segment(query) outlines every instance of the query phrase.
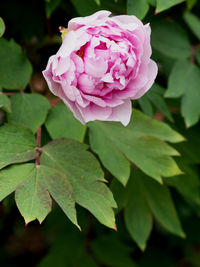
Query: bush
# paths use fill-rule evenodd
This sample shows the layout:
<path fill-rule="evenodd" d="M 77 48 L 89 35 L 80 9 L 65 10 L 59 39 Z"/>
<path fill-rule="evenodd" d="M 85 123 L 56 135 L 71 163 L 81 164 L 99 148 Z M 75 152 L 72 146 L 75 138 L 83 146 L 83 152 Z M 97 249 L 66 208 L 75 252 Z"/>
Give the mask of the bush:
<path fill-rule="evenodd" d="M 79 267 L 108 266 L 118 267 L 145 266 L 199 266 L 200 258 L 199 253 L 200 245 L 199 216 L 200 212 L 199 177 L 200 147 L 198 122 L 200 117 L 200 36 L 200 3 L 196 0 L 108 0 L 42 0 L 33 1 L 1 0 L 0 7 L 0 135 L 0 203 L 0 231 L 1 235 L 0 258 L 2 266 L 75 266 Z M 125 127 L 117 122 L 94 121 L 84 125 L 75 119 L 71 111 L 55 96 L 51 93 L 42 75 L 49 57 L 57 52 L 62 42 L 59 26 L 67 27 L 68 21 L 73 17 L 90 15 L 99 10 L 109 10 L 115 15 L 124 14 L 135 15 L 145 23 L 150 23 L 151 29 L 152 58 L 158 65 L 158 75 L 152 88 L 140 99 L 132 101 L 133 111 L 130 123 Z"/>

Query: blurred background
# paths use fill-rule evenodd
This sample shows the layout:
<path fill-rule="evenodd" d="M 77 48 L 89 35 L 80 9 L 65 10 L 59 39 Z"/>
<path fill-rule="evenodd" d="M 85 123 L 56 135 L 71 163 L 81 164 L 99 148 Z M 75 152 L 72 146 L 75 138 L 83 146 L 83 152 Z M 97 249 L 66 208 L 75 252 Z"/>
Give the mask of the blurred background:
<path fill-rule="evenodd" d="M 37 222 L 32 222 L 25 227 L 23 219 L 19 213 L 14 202 L 14 195 L 10 196 L 0 204 L 0 266 L 5 267 L 10 266 L 69 267 L 93 267 L 97 266 L 130 267 L 134 266 L 149 267 L 168 267 L 172 266 L 181 267 L 200 267 L 200 206 L 190 200 L 184 198 L 172 188 L 172 195 L 186 234 L 186 238 L 182 239 L 166 232 L 159 223 L 155 222 L 146 250 L 142 251 L 138 248 L 128 233 L 124 224 L 124 215 L 122 211 L 117 211 L 117 232 L 109 229 L 100 224 L 96 219 L 85 210 L 78 206 L 78 214 L 79 222 L 82 227 L 81 233 L 69 221 L 56 204 L 52 211 L 41 225 Z M 198 17 L 200 13 L 200 1 L 175 1 L 181 3 L 155 15 L 155 0 L 148 1 L 134 0 L 130 1 L 120 0 L 28 0 L 0 0 L 0 15 L 6 24 L 5 39 L 13 39 L 22 47 L 33 66 L 33 72 L 27 92 L 31 91 L 45 95 L 51 102 L 52 106 L 58 104 L 59 100 L 51 95 L 43 78 L 41 72 L 46 66 L 49 56 L 56 53 L 61 43 L 61 39 L 58 27 L 62 26 L 66 27 L 69 20 L 74 17 L 90 15 L 96 11 L 103 9 L 110 10 L 114 14 L 135 14 L 145 23 L 150 22 L 152 29 L 153 58 L 159 64 L 159 74 L 157 81 L 163 88 L 167 88 L 167 80 L 175 59 L 169 56 L 170 51 L 164 54 L 160 48 L 159 43 L 170 39 L 171 47 L 176 40 L 175 36 L 179 26 L 185 30 L 191 43 L 196 45 L 197 41 L 183 19 L 184 10 L 192 10 Z M 158 101 L 151 102 L 147 105 L 143 104 L 148 100 L 143 99 L 133 104 L 147 114 L 159 120 L 163 120 L 163 112 L 169 124 L 172 124 L 171 115 L 172 111 L 177 130 L 189 139 L 192 135 L 190 144 L 182 148 L 186 151 L 191 149 L 194 158 L 193 162 L 196 176 L 198 180 L 199 171 L 198 166 L 200 157 L 199 152 L 199 125 L 195 126 L 186 131 L 183 120 L 179 117 L 180 99 L 165 99 L 166 106 L 159 108 Z M 110 183 L 118 204 L 123 203 L 123 191 L 120 186 Z M 112 179 L 111 175 L 106 171 L 106 179 Z M 136 4 L 141 1 L 143 3 L 142 8 Z M 166 32 L 163 37 L 163 26 Z M 49 138 L 47 134 L 42 138 Z M 170 30 L 175 28 L 175 33 Z M 183 149 L 177 146 L 179 150 Z"/>

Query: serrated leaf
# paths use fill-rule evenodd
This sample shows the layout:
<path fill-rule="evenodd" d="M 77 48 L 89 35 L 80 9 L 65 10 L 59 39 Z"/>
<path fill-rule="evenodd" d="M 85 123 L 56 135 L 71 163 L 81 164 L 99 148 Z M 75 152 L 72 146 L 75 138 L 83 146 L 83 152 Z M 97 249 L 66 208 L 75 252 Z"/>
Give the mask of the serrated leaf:
<path fill-rule="evenodd" d="M 134 1 L 132 0 L 127 0 L 127 14 L 130 15 L 134 15 L 140 19 L 143 19 L 147 13 L 149 9 L 149 5 L 147 0 Z"/>
<path fill-rule="evenodd" d="M 36 145 L 37 147 L 36 141 L 34 136 L 29 129 L 26 128 L 22 126 L 9 124 L 3 125 L 5 126 L 0 127 L 0 169 L 10 164 L 23 162 L 35 159 L 36 155 Z"/>
<path fill-rule="evenodd" d="M 113 141 L 109 138 L 109 134 L 104 131 L 105 125 L 101 123 L 96 122 L 89 125 L 90 131 L 90 142 L 92 150 L 96 153 L 97 153 L 100 158 L 101 161 L 106 168 L 124 185 L 126 185 L 130 175 L 130 164 L 126 157 L 120 150 Z"/>
<path fill-rule="evenodd" d="M 151 211 L 150 210 L 145 199 L 144 190 L 142 182 L 138 174 L 138 172 L 134 172 L 132 176 L 128 185 L 128 203 L 125 208 L 125 222 L 128 230 L 130 234 L 142 251 L 144 251 L 146 247 L 146 243 L 149 237 L 152 227 L 153 222 L 152 217 Z"/>
<path fill-rule="evenodd" d="M 199 119 L 200 115 L 200 110 L 199 106 L 200 100 L 200 69 L 195 65 L 186 60 L 177 61 L 172 70 L 170 77 L 169 76 L 168 88 L 166 92 L 166 97 L 178 97 L 182 96 L 181 108 L 181 112 L 185 120 L 186 126 L 189 127 L 197 123 Z"/>
<path fill-rule="evenodd" d="M 0 201 L 1 201 L 10 194 L 16 190 L 17 186 L 21 184 L 30 174 L 33 170 L 34 167 L 33 164 L 26 163 L 28 164 L 13 165 L 9 167 L 2 170 L 1 169 L 0 176 Z"/>
<path fill-rule="evenodd" d="M 181 237 L 185 237 L 185 235 L 183 231 L 173 202 L 169 191 L 167 187 L 163 185 L 161 185 L 155 181 L 146 176 L 141 173 L 140 176 L 143 181 L 145 193 L 145 197 L 148 204 L 153 214 L 158 221 L 169 231 Z"/>
<path fill-rule="evenodd" d="M 46 218 L 47 214 L 51 211 L 52 201 L 48 192 L 43 185 L 39 176 L 39 169 L 36 169 L 35 165 L 33 164 L 26 164 L 26 165 L 22 165 L 17 166 L 18 168 L 22 168 L 20 175 L 24 178 L 23 182 L 18 184 L 16 188 L 15 196 L 15 200 L 18 208 L 20 212 L 24 218 L 26 224 L 27 224 L 32 221 L 37 219 L 41 223 Z M 27 165 L 28 165 L 30 166 L 31 170 L 29 174 L 25 176 L 24 175 L 23 170 L 26 166 Z M 13 180 L 18 179 L 17 175 L 13 176 Z"/>
<path fill-rule="evenodd" d="M 176 59 L 183 59 L 188 58 L 190 57 L 191 49 L 190 44 L 187 33 L 185 31 L 180 25 L 174 22 L 160 20 L 159 22 L 152 23 L 152 46 L 157 50 L 163 54 L 169 57 Z"/>
<path fill-rule="evenodd" d="M 0 16 L 0 36 L 1 38 L 4 33 L 5 31 L 5 25 L 3 20 Z"/>
<path fill-rule="evenodd" d="M 77 203 L 87 209 L 103 224 L 111 228 L 115 228 L 115 222 L 114 213 L 111 207 L 116 207 L 116 204 L 114 200 L 111 192 L 108 188 L 103 182 L 105 181 L 103 175 L 103 173 L 99 166 L 98 162 L 92 154 L 86 151 L 87 146 L 78 142 L 74 140 L 68 139 L 57 139 L 51 142 L 42 148 L 43 151 L 40 160 L 42 165 L 50 166 L 64 172 L 67 176 L 72 186 L 74 198 Z"/>
<path fill-rule="evenodd" d="M 159 13 L 157 12 L 161 12 L 170 8 L 176 5 L 185 1 L 186 0 L 157 0 L 156 12 Z"/>
<path fill-rule="evenodd" d="M 12 111 L 9 115 L 8 113 L 8 118 L 9 122 L 16 123 L 23 125 L 29 128 L 35 133 L 37 130 L 45 121 L 50 105 L 47 99 L 43 96 L 39 94 L 28 94 L 24 93 L 22 94 L 16 94 L 11 97 L 11 107 Z"/>
<path fill-rule="evenodd" d="M 0 201 L 15 190 L 15 198 L 18 208 L 25 220 L 26 224 L 36 219 L 41 223 L 45 219 L 47 215 L 51 210 L 52 201 L 50 195 L 51 195 L 69 218 L 74 224 L 78 226 L 76 216 L 75 204 L 72 193 L 72 189 L 70 184 L 65 174 L 57 170 L 50 167 L 41 165 L 37 166 L 32 163 L 26 163 L 28 164 L 15 165 L 1 171 L 0 174 Z"/>
<path fill-rule="evenodd" d="M 182 136 L 173 130 L 166 124 L 156 121 L 146 116 L 137 110 L 133 110 L 133 115 L 131 121 L 127 127 L 123 127 L 120 123 L 104 122 L 93 122 L 89 124 L 90 132 L 90 141 L 92 150 L 99 156 L 103 164 L 118 180 L 124 184 L 127 182 L 130 169 L 129 170 L 130 165 L 129 161 L 135 164 L 151 177 L 161 182 L 161 176 L 169 177 L 180 174 L 181 172 L 175 162 L 170 156 L 173 155 L 178 155 L 178 152 L 161 140 L 166 140 L 172 142 L 179 142 L 184 140 Z"/>
<path fill-rule="evenodd" d="M 195 15 L 189 12 L 185 12 L 183 17 L 188 26 L 195 36 L 200 40 L 200 19 Z"/>
<path fill-rule="evenodd" d="M 30 79 L 30 78 L 32 71 L 32 67 L 30 63 L 23 52 L 21 48 L 14 40 L 8 41 L 2 37 L 0 40 L 0 59 L 1 57 L 0 64 L 0 87 L 1 87 L 5 89 L 10 89 L 14 90 L 25 89 Z"/>
<path fill-rule="evenodd" d="M 4 94 L 0 93 L 0 108 L 7 112 L 11 112 L 11 103 L 9 97 Z"/>
<path fill-rule="evenodd" d="M 76 139 L 78 141 L 83 141 L 85 134 L 86 130 L 86 126 L 81 124 L 78 120 L 75 119 L 71 111 L 64 105 L 58 105 L 60 106 L 53 107 L 50 111 L 48 115 L 47 119 L 45 123 L 46 128 L 52 139 L 61 138 L 63 137 Z"/>
<path fill-rule="evenodd" d="M 64 173 L 50 167 L 42 165 L 36 166 L 33 164 L 33 170 L 26 179 L 23 184 L 19 185 L 16 190 L 15 199 L 16 199 L 16 203 L 22 215 L 25 219 L 26 224 L 27 223 L 36 219 L 38 219 L 40 223 L 44 220 L 47 215 L 51 210 L 51 200 L 50 195 L 52 196 L 68 217 L 74 224 L 78 226 L 77 222 L 75 206 L 75 202 L 73 198 L 72 189 L 71 185 Z"/>

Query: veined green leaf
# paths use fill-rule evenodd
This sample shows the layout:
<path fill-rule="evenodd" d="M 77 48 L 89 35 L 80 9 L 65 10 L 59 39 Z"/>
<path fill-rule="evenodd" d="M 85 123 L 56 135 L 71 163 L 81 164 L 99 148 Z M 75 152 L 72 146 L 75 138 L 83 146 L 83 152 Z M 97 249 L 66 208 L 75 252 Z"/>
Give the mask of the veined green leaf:
<path fill-rule="evenodd" d="M 1 57 L 0 64 L 0 87 L 4 88 L 5 89 L 10 89 L 14 90 L 25 89 L 30 79 L 30 78 L 32 71 L 32 67 L 30 63 L 23 52 L 22 51 L 21 47 L 15 42 L 13 40 L 9 41 L 1 37 L 0 42 L 0 59 Z"/>
<path fill-rule="evenodd" d="M 178 97 L 183 96 L 181 106 L 181 112 L 185 120 L 186 126 L 189 127 L 197 123 L 199 119 L 200 115 L 200 110 L 199 106 L 200 100 L 200 69 L 195 65 L 186 60 L 177 61 L 172 70 L 171 74 L 169 78 L 168 86 L 168 90 L 166 92 L 166 97 Z"/>
<path fill-rule="evenodd" d="M 0 108 L 7 112 L 11 112 L 11 103 L 9 97 L 2 93 L 0 93 Z"/>
<path fill-rule="evenodd" d="M 157 12 L 161 12 L 170 8 L 176 5 L 185 1 L 186 0 L 157 0 L 156 12 L 159 13 Z"/>
<path fill-rule="evenodd" d="M 13 163 L 18 163 L 28 161 L 36 158 L 36 147 L 37 146 L 36 141 L 34 136 L 30 130 L 22 126 L 9 124 L 7 124 L 1 127 L 0 128 L 0 169 L 4 167 Z"/>
<path fill-rule="evenodd" d="M 127 228 L 129 231 L 131 236 L 135 241 L 140 248 L 140 249 L 144 251 L 146 247 L 146 243 L 149 237 L 152 227 L 153 222 L 152 217 L 151 211 L 150 210 L 145 199 L 144 189 L 143 186 L 141 177 L 138 175 L 138 171 L 132 173 L 132 175 L 128 184 L 128 202 L 125 208 L 125 220 Z"/>
<path fill-rule="evenodd" d="M 158 24 L 158 21 L 152 24 L 152 46 L 157 50 L 163 54 L 171 58 L 178 59 L 183 59 L 188 58 L 190 57 L 191 49 L 190 44 L 187 33 L 180 25 L 174 22 L 160 20 Z"/>
<path fill-rule="evenodd" d="M 39 94 L 28 94 L 25 93 L 21 94 L 16 94 L 11 97 L 11 108 L 12 110 L 8 117 L 9 122 L 16 123 L 23 125 L 29 128 L 35 133 L 37 130 L 45 121 L 50 105 L 47 99 L 43 96 Z"/>
<path fill-rule="evenodd" d="M 196 37 L 200 40 L 200 19 L 195 15 L 189 12 L 185 12 L 184 16 L 183 17 L 188 26 Z"/>
<path fill-rule="evenodd" d="M 103 182 L 105 181 L 103 175 L 103 173 L 99 166 L 98 162 L 92 154 L 86 151 L 87 146 L 78 142 L 74 140 L 68 139 L 56 139 L 48 144 L 42 148 L 41 163 L 46 166 L 50 166 L 61 171 L 65 173 L 70 182 L 72 186 L 73 194 L 76 202 L 80 205 L 87 209 L 103 224 L 111 228 L 115 228 L 115 222 L 114 213 L 111 207 L 116 207 L 116 204 L 114 200 L 111 192 L 108 188 Z"/>
<path fill-rule="evenodd" d="M 137 110 L 133 110 L 133 115 L 131 121 L 127 127 L 123 127 L 120 123 L 104 122 L 93 122 L 89 124 L 90 132 L 90 141 L 92 150 L 98 154 L 103 164 L 123 185 L 128 181 L 130 170 L 130 161 L 135 164 L 147 174 L 157 180 L 161 182 L 161 176 L 165 176 L 167 177 L 179 174 L 181 173 L 175 162 L 170 156 L 179 154 L 162 140 L 166 140 L 172 142 L 179 142 L 184 140 L 182 136 L 173 130 L 166 124 L 154 120 L 146 116 Z"/>
<path fill-rule="evenodd" d="M 1 171 L 0 174 L 0 201 L 15 190 L 15 197 L 16 203 L 21 213 L 25 220 L 26 224 L 36 219 L 41 223 L 47 215 L 51 210 L 52 201 L 50 195 L 51 195 L 69 218 L 73 223 L 79 227 L 77 223 L 75 206 L 75 202 L 73 198 L 71 185 L 67 178 L 65 174 L 57 170 L 50 167 L 41 165 L 37 166 L 32 163 L 26 163 L 28 164 L 15 165 Z"/>
<path fill-rule="evenodd" d="M 147 13 L 149 9 L 149 5 L 147 0 L 133 1 L 135 0 L 127 0 L 127 14 L 130 15 L 134 15 L 140 19 L 143 19 Z"/>
<path fill-rule="evenodd" d="M 78 141 L 83 141 L 85 134 L 86 130 L 86 126 L 81 124 L 77 119 L 75 119 L 71 111 L 64 105 L 58 105 L 60 106 L 53 107 L 50 111 L 46 120 L 45 125 L 51 137 L 54 139 L 63 137 L 76 139 Z"/>

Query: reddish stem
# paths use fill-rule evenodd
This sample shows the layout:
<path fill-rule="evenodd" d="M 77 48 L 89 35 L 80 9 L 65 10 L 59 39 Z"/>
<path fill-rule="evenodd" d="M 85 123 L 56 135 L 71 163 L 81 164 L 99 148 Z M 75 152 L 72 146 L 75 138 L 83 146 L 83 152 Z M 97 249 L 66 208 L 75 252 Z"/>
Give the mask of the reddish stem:
<path fill-rule="evenodd" d="M 191 47 L 191 51 L 190 60 L 191 64 L 194 64 L 195 59 L 195 55 L 196 51 L 200 46 L 200 43 L 196 45 L 194 45 Z"/>
<path fill-rule="evenodd" d="M 37 149 L 36 160 L 35 163 L 37 167 L 40 163 L 39 159 L 40 161 L 41 146 L 41 127 L 40 127 L 37 132 Z"/>
<path fill-rule="evenodd" d="M 8 96 L 11 96 L 17 93 L 11 92 L 2 92 L 2 94 L 4 94 Z"/>

